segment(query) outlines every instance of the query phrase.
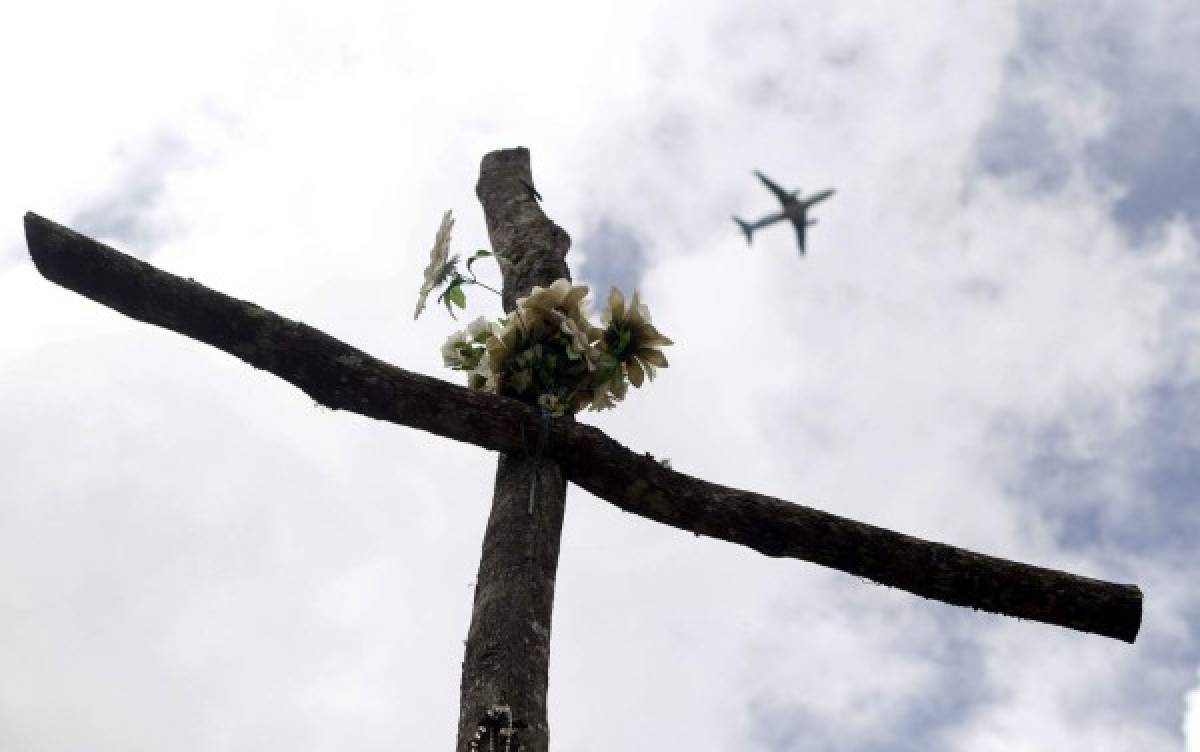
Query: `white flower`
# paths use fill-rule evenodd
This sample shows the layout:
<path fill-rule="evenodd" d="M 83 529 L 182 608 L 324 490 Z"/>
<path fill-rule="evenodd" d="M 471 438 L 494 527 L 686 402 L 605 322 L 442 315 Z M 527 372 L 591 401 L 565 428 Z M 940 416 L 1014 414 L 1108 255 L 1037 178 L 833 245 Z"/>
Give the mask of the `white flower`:
<path fill-rule="evenodd" d="M 521 338 L 521 332 L 517 317 L 508 318 L 505 325 L 494 323 L 485 344 L 488 355 L 488 362 L 493 374 L 498 376 L 503 370 L 506 362 L 517 346 Z"/>
<path fill-rule="evenodd" d="M 498 392 L 498 380 L 497 375 L 491 367 L 489 354 L 484 351 L 476 367 L 468 373 L 468 388 L 494 393 Z"/>
<path fill-rule="evenodd" d="M 482 343 L 485 340 L 491 329 L 491 324 L 484 316 L 480 316 L 467 325 L 466 331 L 466 336 L 473 341 Z"/>
<path fill-rule="evenodd" d="M 628 383 L 621 371 L 617 371 L 608 380 L 597 383 L 593 381 L 584 393 L 575 396 L 575 409 L 580 410 L 584 408 L 597 411 L 614 408 L 617 402 L 623 400 L 627 393 Z"/>
<path fill-rule="evenodd" d="M 461 331 L 456 331 L 447 338 L 441 348 L 441 353 L 444 365 L 451 368 L 461 368 L 465 365 L 463 355 L 459 346 L 468 342 L 465 333 Z"/>
<path fill-rule="evenodd" d="M 588 408 L 594 411 L 599 411 L 614 408 L 616 403 L 621 397 L 616 396 L 608 383 L 604 383 L 595 386 L 591 394 L 586 398 L 588 402 Z"/>
<path fill-rule="evenodd" d="M 576 329 L 584 335 L 594 339 L 601 333 L 588 321 L 585 300 L 590 288 L 583 285 L 576 286 L 564 278 L 560 278 L 547 287 L 534 286 L 528 295 L 517 299 L 517 307 L 525 321 L 524 329 L 531 330 L 535 329 L 547 319 L 552 319 L 553 328 L 563 328 L 564 333 L 571 334 L 562 325 L 561 321 L 564 316 L 574 323 Z"/>
<path fill-rule="evenodd" d="M 582 304 L 589 291 L 588 286 L 575 286 L 565 278 L 560 278 L 545 288 L 538 286 L 533 287 L 529 295 L 517 299 L 517 305 L 523 309 L 539 309 L 547 311 L 557 308 L 570 317 L 577 320 L 586 318 L 583 313 Z"/>
<path fill-rule="evenodd" d="M 575 320 L 570 318 L 555 309 L 551 314 L 551 318 L 559 325 L 559 331 L 568 338 L 568 358 L 573 351 L 577 359 L 582 359 L 590 371 L 595 369 L 596 350 L 593 346 L 589 332 L 592 328 L 585 321 L 582 326 Z"/>
<path fill-rule="evenodd" d="M 475 371 L 487 351 L 483 343 L 488 330 L 488 322 L 481 317 L 470 325 L 466 331 L 457 331 L 448 336 L 441 348 L 444 366 L 458 370 Z"/>
<path fill-rule="evenodd" d="M 645 377 L 653 380 L 655 367 L 665 368 L 668 364 L 661 347 L 673 344 L 671 340 L 658 332 L 651 322 L 648 308 L 638 300 L 638 292 L 634 292 L 628 306 L 619 290 L 612 288 L 606 309 L 600 314 L 605 327 L 600 346 L 623 363 L 631 383 L 636 387 L 640 387 Z"/>
<path fill-rule="evenodd" d="M 635 292 L 629 302 L 614 288 L 603 316 L 604 328 L 595 327 L 588 319 L 585 306 L 588 287 L 576 286 L 564 277 L 545 287 L 534 287 L 529 294 L 518 299 L 516 309 L 506 317 L 492 323 L 481 317 L 471 322 L 465 330 L 452 335 L 443 347 L 443 358 L 448 366 L 468 372 L 469 388 L 513 396 L 535 404 L 557 416 L 584 409 L 601 410 L 611 408 L 625 397 L 630 384 L 640 386 L 656 367 L 667 367 L 666 359 L 659 348 L 673 343 L 652 325 L 648 310 Z"/>
<path fill-rule="evenodd" d="M 454 221 L 451 210 L 446 210 L 436 235 L 434 244 L 430 254 L 430 261 L 424 272 L 424 280 L 419 292 L 414 318 L 415 320 L 425 307 L 427 298 L 431 291 L 443 282 L 457 259 L 449 260 L 449 247 Z"/>

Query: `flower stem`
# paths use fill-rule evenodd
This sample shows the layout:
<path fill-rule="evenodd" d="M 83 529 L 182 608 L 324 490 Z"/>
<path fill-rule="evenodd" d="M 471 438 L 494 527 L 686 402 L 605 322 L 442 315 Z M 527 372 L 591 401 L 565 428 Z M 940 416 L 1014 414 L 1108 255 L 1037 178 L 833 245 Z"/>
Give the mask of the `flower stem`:
<path fill-rule="evenodd" d="M 472 272 L 468 272 L 472 275 L 469 280 L 463 279 L 470 283 L 482 287 L 487 290 L 492 292 L 498 296 L 503 297 L 501 293 L 492 287 L 478 280 Z"/>

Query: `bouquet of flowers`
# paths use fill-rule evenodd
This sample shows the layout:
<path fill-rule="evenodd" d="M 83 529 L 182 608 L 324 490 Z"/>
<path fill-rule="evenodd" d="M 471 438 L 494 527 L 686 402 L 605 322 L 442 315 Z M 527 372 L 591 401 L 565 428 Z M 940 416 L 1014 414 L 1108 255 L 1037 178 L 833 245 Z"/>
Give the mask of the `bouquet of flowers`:
<path fill-rule="evenodd" d="M 674 343 L 654 327 L 648 310 L 635 291 L 628 302 L 619 290 L 612 288 L 598 326 L 591 321 L 586 306 L 588 287 L 574 285 L 567 279 L 558 279 L 547 287 L 534 287 L 528 295 L 518 299 L 513 313 L 492 322 L 482 316 L 448 337 L 441 350 L 445 366 L 468 373 L 468 387 L 511 397 L 536 405 L 552 415 L 572 414 L 584 409 L 600 410 L 610 408 L 625 397 L 629 383 L 636 387 L 654 378 L 655 369 L 668 366 L 661 348 Z M 467 261 L 465 273 L 458 270 L 458 258 L 448 255 L 453 216 L 447 211 L 439 228 L 419 296 L 416 315 L 421 312 L 431 291 L 446 286 L 438 298 L 453 315 L 452 305 L 465 308 L 465 285 L 478 285 L 497 292 L 475 278 L 470 266 L 478 259 L 493 255 L 487 251 L 478 251 Z"/>

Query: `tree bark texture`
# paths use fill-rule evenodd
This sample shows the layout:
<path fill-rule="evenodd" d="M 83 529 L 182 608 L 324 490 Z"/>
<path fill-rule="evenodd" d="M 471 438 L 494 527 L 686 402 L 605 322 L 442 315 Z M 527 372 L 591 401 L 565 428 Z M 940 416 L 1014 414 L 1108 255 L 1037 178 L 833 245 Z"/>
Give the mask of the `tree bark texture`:
<path fill-rule="evenodd" d="M 1135 585 L 1106 582 L 1003 559 L 913 537 L 771 497 L 714 484 L 665 467 L 651 457 L 632 452 L 594 427 L 557 419 L 552 422 L 545 453 L 556 460 L 568 480 L 624 510 L 690 532 L 747 546 L 768 556 L 802 559 L 947 603 L 1043 622 L 1133 643 L 1141 623 L 1142 593 Z M 392 366 L 315 329 L 157 269 L 32 213 L 25 216 L 27 243 L 36 266 L 47 279 L 138 320 L 172 330 L 225 351 L 296 386 L 321 405 L 416 428 L 488 449 L 520 456 L 526 454 L 525 436 L 537 436 L 538 411 L 518 401 L 478 392 Z"/>
<path fill-rule="evenodd" d="M 531 457 L 538 435 L 527 431 L 522 449 L 499 454 L 492 507 L 483 542 L 472 615 L 462 672 L 457 751 L 469 749 L 473 741 L 483 750 L 494 740 L 499 751 L 510 741 L 512 752 L 546 752 L 548 745 L 547 698 L 552 610 L 567 484 L 555 460 Z M 564 258 L 571 242 L 567 234 L 544 215 L 535 198 L 528 149 L 518 148 L 489 153 L 482 160 L 476 191 L 483 208 L 493 251 L 503 260 L 503 308 L 511 314 L 518 299 L 536 286 L 546 287 L 559 278 L 571 278 Z M 537 495 L 531 502 L 530 492 L 536 476 Z"/>

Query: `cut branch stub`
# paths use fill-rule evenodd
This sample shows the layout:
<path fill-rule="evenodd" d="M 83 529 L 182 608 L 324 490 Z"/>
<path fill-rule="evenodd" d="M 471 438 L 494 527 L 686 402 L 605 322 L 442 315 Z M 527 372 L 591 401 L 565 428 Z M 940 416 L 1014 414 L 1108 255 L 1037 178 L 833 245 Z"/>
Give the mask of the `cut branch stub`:
<path fill-rule="evenodd" d="M 515 301 L 536 285 L 545 287 L 558 278 L 571 279 L 565 258 L 570 246 L 570 239 L 567 233 L 545 215 L 530 188 L 533 184 L 528 149 L 518 148 L 490 152 L 482 160 L 476 193 L 484 209 L 489 236 L 494 252 L 512 266 L 504 274 L 503 309 L 510 312 L 515 309 Z"/>

